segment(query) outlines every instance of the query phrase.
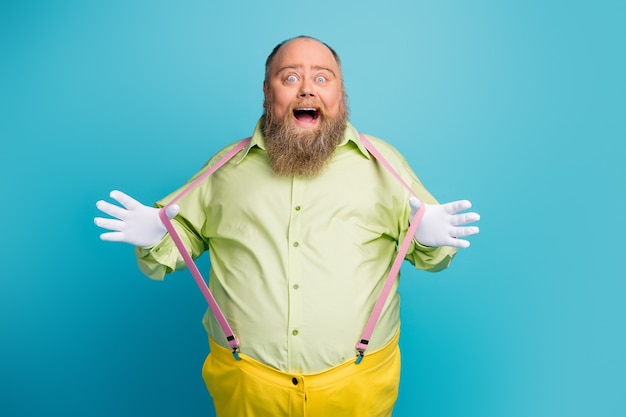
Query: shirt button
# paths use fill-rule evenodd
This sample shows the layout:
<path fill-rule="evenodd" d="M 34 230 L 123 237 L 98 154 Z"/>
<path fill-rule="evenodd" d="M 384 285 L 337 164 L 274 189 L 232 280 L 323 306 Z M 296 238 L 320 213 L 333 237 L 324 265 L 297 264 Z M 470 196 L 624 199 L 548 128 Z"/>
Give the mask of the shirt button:
<path fill-rule="evenodd" d="M 301 210 L 301 206 L 296 206 L 295 209 L 296 211 L 300 211 Z"/>
<path fill-rule="evenodd" d="M 299 245 L 299 243 L 298 242 L 294 242 L 293 245 L 294 247 L 298 247 Z"/>
<path fill-rule="evenodd" d="M 299 290 L 299 285 L 298 284 L 294 284 L 293 287 L 293 289 L 297 290 L 298 288 Z"/>
<path fill-rule="evenodd" d="M 293 330 L 292 333 L 292 335 L 297 336 L 299 332 L 297 331 L 299 330 Z"/>
<path fill-rule="evenodd" d="M 293 376 L 292 381 L 293 385 L 297 385 L 298 383 L 298 379 L 294 377 Z"/>

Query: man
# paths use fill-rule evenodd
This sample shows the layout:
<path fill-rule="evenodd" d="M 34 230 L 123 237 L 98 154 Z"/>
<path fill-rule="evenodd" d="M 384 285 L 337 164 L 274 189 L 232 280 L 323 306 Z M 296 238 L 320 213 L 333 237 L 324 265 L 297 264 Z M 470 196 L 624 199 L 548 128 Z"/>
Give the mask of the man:
<path fill-rule="evenodd" d="M 401 241 L 407 233 L 413 213 L 423 205 L 425 212 L 404 258 L 420 269 L 432 272 L 447 268 L 457 249 L 470 243 L 457 238 L 478 233 L 478 228 L 464 225 L 479 220 L 477 213 L 458 213 L 471 206 L 466 200 L 441 205 L 427 192 L 401 155 L 384 141 L 369 136 L 361 137 L 349 121 L 340 60 L 334 50 L 314 38 L 300 36 L 279 44 L 267 58 L 264 84 L 264 111 L 248 146 L 166 209 L 187 251 L 195 258 L 208 249 L 211 258 L 210 289 L 241 343 L 240 360 L 236 360 L 214 315 L 209 310 L 204 318 L 211 350 L 203 368 L 203 376 L 214 401 L 218 416 L 390 416 L 397 396 L 400 370 L 399 335 L 399 299 L 396 282 L 383 308 L 361 363 L 355 364 L 355 346 L 376 302 Z M 99 200 L 98 208 L 116 219 L 95 218 L 97 225 L 115 231 L 100 235 L 103 240 L 122 241 L 136 245 L 140 269 L 152 279 L 163 279 L 165 274 L 185 266 L 156 209 L 143 205 L 117 190 L 111 194 L 124 208 Z M 369 153 L 365 143 L 369 141 L 420 199 L 416 198 Z M 216 154 L 193 180 L 233 148 L 233 144 Z M 157 203 L 162 208 L 180 193 L 182 188 Z"/>

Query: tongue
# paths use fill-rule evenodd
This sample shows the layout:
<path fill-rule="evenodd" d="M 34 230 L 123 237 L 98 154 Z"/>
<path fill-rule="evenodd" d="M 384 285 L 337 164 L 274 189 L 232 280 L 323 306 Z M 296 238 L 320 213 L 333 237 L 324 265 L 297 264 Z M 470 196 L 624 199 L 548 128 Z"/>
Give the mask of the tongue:
<path fill-rule="evenodd" d="M 308 112 L 297 112 L 295 115 L 298 120 L 303 122 L 308 123 L 312 122 L 314 119 L 312 114 Z"/>

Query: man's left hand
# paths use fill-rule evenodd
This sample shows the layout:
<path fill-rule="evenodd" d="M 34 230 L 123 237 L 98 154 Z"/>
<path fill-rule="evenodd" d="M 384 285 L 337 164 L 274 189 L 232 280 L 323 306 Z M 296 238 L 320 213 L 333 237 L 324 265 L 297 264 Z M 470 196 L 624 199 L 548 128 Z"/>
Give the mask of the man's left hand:
<path fill-rule="evenodd" d="M 444 204 L 425 204 L 425 209 L 423 217 L 415 233 L 415 239 L 421 244 L 427 246 L 449 246 L 459 248 L 466 248 L 470 246 L 470 242 L 459 238 L 474 235 L 479 233 L 479 228 L 475 226 L 463 226 L 479 220 L 480 216 L 476 213 L 472 212 L 468 213 L 458 213 L 471 207 L 471 203 L 465 199 Z M 409 201 L 411 209 L 411 220 L 419 208 L 423 203 L 417 198 L 413 197 Z"/>

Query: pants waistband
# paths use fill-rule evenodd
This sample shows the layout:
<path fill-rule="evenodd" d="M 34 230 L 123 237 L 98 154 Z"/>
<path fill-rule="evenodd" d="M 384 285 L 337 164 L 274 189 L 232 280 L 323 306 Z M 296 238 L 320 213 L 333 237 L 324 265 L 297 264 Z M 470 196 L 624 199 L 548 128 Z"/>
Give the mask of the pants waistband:
<path fill-rule="evenodd" d="M 356 358 L 352 359 L 321 372 L 308 374 L 284 372 L 264 364 L 240 352 L 241 361 L 237 361 L 230 350 L 221 346 L 209 338 L 210 350 L 213 358 L 224 363 L 232 362 L 233 365 L 244 371 L 262 378 L 268 382 L 283 386 L 289 381 L 295 386 L 306 381 L 307 388 L 322 387 L 353 374 L 359 370 L 363 371 L 381 366 L 392 356 L 397 352 L 399 336 L 399 330 L 386 345 L 377 350 L 370 352 L 366 352 L 361 364 L 355 364 Z"/>

